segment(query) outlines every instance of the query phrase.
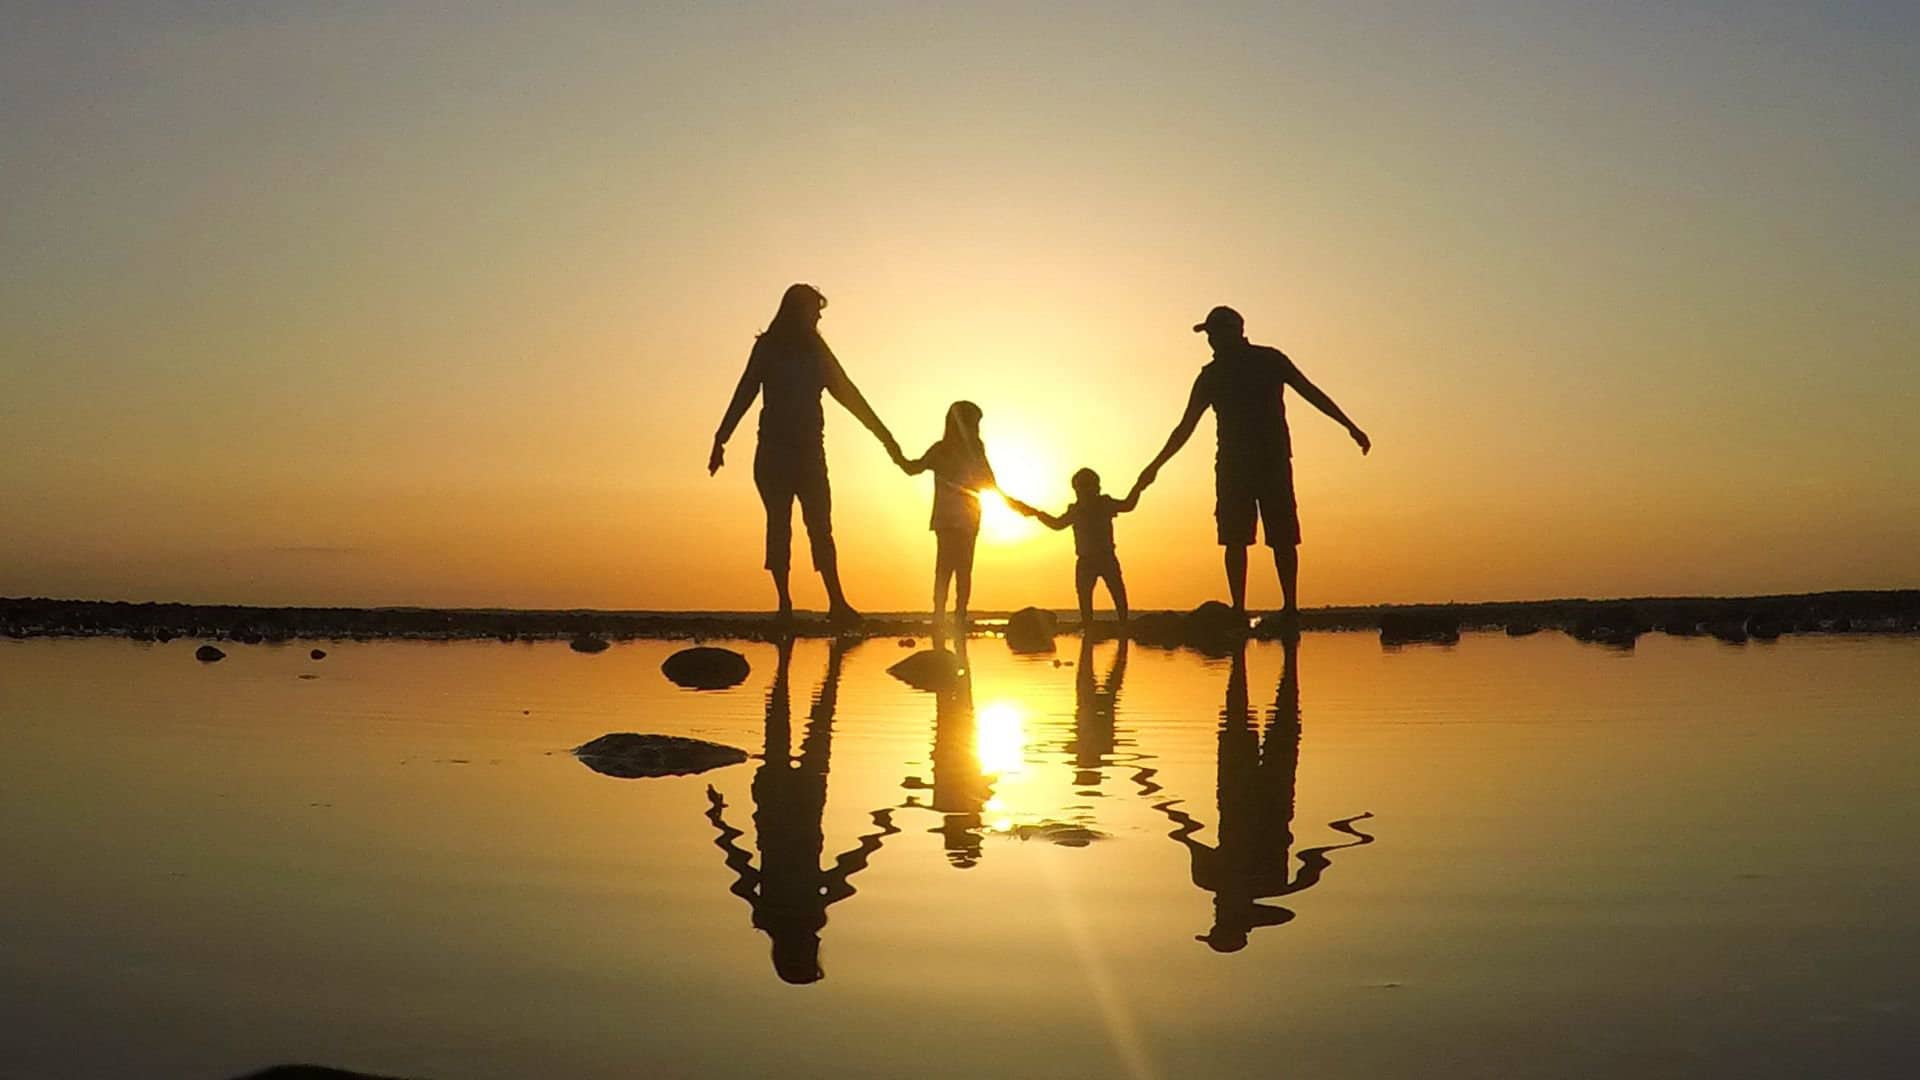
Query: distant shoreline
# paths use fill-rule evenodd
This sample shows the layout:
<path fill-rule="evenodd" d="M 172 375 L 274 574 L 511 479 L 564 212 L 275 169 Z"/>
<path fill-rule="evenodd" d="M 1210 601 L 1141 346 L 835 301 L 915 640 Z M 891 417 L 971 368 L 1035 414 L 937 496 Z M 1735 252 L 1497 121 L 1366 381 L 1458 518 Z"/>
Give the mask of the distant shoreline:
<path fill-rule="evenodd" d="M 258 643 L 303 640 L 561 640 L 588 635 L 610 640 L 768 639 L 781 636 L 828 637 L 839 633 L 820 616 L 803 613 L 785 629 L 764 613 L 414 608 L 278 607 L 0 597 L 0 635 L 17 639 L 41 637 L 109 637 L 163 641 L 181 638 Z M 1660 597 L 1341 606 L 1303 609 L 1298 626 L 1306 630 L 1379 631 L 1383 621 L 1465 629 L 1562 630 L 1584 637 L 1593 626 L 1690 634 L 1738 625 L 1765 637 L 1791 633 L 1920 633 L 1920 589 L 1843 591 L 1742 597 Z M 929 618 L 916 612 L 871 614 L 854 633 L 863 637 L 923 636 L 929 632 Z M 1179 613 L 1136 611 L 1136 629 L 1165 624 Z M 978 610 L 973 621 L 990 630 L 1010 613 Z M 1055 611 L 1060 632 L 1078 632 L 1078 617 L 1073 611 Z"/>

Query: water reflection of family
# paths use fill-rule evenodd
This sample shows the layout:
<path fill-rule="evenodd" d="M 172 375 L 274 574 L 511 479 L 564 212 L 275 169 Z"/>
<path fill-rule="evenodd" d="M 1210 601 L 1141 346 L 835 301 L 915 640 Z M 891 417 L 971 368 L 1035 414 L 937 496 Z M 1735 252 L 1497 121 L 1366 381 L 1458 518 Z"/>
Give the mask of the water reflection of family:
<path fill-rule="evenodd" d="M 942 436 L 923 455 L 909 460 L 818 332 L 827 299 L 810 284 L 789 286 L 766 330 L 757 339 L 712 442 L 708 472 L 722 468 L 726 444 L 756 398 L 762 400 L 753 475 L 766 512 L 765 565 L 775 584 L 780 621 L 794 615 L 789 580 L 793 503 L 799 502 L 815 566 L 829 595 L 829 619 L 844 626 L 860 622 L 843 591 L 831 521 L 831 496 L 824 450 L 823 394 L 829 394 L 857 417 L 908 475 L 931 471 L 935 481 L 930 527 L 936 538 L 933 631 L 937 648 L 944 642 L 946 605 L 951 586 L 956 637 L 965 638 L 975 545 L 981 522 L 980 495 L 998 487 L 980 432 L 982 409 L 971 401 L 955 401 L 947 410 Z M 1262 526 L 1283 591 L 1283 623 L 1297 621 L 1297 547 L 1300 541 L 1284 395 L 1288 388 L 1345 427 L 1364 455 L 1372 446 L 1368 436 L 1280 350 L 1248 342 L 1239 312 L 1216 306 L 1194 330 L 1206 334 L 1213 358 L 1196 376 L 1179 422 L 1124 499 L 1104 494 L 1096 472 L 1082 468 L 1071 478 L 1076 500 L 1057 516 L 1007 496 L 1008 505 L 1057 529 L 1073 529 L 1076 552 L 1075 589 L 1083 625 L 1091 622 L 1094 586 L 1105 582 L 1121 622 L 1127 617 L 1127 598 L 1113 535 L 1114 517 L 1132 509 L 1163 466 L 1184 446 L 1208 410 L 1216 417 L 1215 518 L 1233 607 L 1245 611 L 1247 553 Z"/>
<path fill-rule="evenodd" d="M 769 935 L 774 970 L 784 981 L 807 984 L 823 977 L 819 949 L 829 907 L 855 895 L 852 879 L 898 830 L 890 807 L 870 812 L 873 828 L 823 868 L 823 826 L 835 709 L 844 658 L 855 645 L 844 638 L 829 642 L 826 670 L 795 754 L 790 692 L 791 639 L 779 643 L 775 676 L 767 694 L 765 744 L 751 787 L 757 856 L 738 842 L 745 834 L 727 822 L 725 800 L 710 786 L 708 816 L 734 880 L 729 891 L 749 903 L 754 927 Z M 1321 881 L 1335 851 L 1373 842 L 1354 825 L 1366 814 L 1329 823 L 1352 840 L 1292 852 L 1296 781 L 1300 758 L 1299 645 L 1291 640 L 1284 645 L 1284 666 L 1263 734 L 1250 702 L 1244 649 L 1232 656 L 1218 730 L 1215 826 L 1212 845 L 1195 838 L 1207 828 L 1175 798 L 1152 804 L 1176 826 L 1168 835 L 1188 852 L 1193 885 L 1213 898 L 1213 926 L 1197 938 L 1220 952 L 1243 949 L 1253 929 L 1290 922 L 1292 911 L 1266 902 L 1304 892 Z M 930 809 L 941 816 L 936 831 L 949 864 L 962 870 L 979 864 L 987 831 L 982 812 L 993 795 L 993 781 L 978 757 L 971 674 L 935 696 L 931 783 L 908 777 L 905 808 Z M 1121 763 L 1117 702 L 1126 670 L 1128 645 L 1118 641 L 1104 680 L 1096 676 L 1092 643 L 1084 638 L 1078 656 L 1073 731 L 1065 745 L 1078 789 L 1097 791 L 1106 769 Z M 1142 795 L 1160 791 L 1137 755 L 1127 755 Z"/>

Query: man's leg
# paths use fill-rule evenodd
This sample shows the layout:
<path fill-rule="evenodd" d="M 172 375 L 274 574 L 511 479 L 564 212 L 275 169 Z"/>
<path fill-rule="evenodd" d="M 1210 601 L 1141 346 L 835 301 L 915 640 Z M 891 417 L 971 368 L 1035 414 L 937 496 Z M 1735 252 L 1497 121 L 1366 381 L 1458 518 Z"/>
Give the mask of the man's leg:
<path fill-rule="evenodd" d="M 1248 466 L 1227 467 L 1224 463 L 1216 463 L 1216 507 L 1217 539 L 1224 549 L 1224 562 L 1232 607 L 1235 611 L 1245 613 L 1246 607 L 1247 549 L 1255 541 L 1258 516 L 1258 485 Z"/>
<path fill-rule="evenodd" d="M 1274 561 L 1283 595 L 1283 613 L 1290 618 L 1298 618 L 1297 601 L 1298 555 L 1297 547 L 1282 544 L 1273 548 Z"/>
<path fill-rule="evenodd" d="M 1224 560 L 1232 606 L 1237 611 L 1244 612 L 1246 607 L 1247 558 L 1248 544 L 1228 544 L 1224 549 Z"/>
<path fill-rule="evenodd" d="M 1289 460 L 1283 468 L 1278 469 L 1263 486 L 1260 495 L 1260 514 L 1267 544 L 1271 547 L 1277 574 L 1283 595 L 1282 617 L 1291 624 L 1297 622 L 1298 546 L 1301 536 L 1291 465 Z"/>

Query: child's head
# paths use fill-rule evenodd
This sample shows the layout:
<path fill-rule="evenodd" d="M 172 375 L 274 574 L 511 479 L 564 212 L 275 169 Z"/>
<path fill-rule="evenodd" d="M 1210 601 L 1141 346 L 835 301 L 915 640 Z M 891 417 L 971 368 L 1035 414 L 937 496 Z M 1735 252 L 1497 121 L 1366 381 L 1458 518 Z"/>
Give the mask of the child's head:
<path fill-rule="evenodd" d="M 982 411 L 979 406 L 970 401 L 962 400 L 953 403 L 949 408 L 946 415 L 945 439 L 951 442 L 979 444 L 979 425 L 982 418 Z"/>
<path fill-rule="evenodd" d="M 1097 473 L 1089 468 L 1081 468 L 1072 475 L 1071 482 L 1073 489 L 1078 496 L 1087 497 L 1099 494 L 1101 486 L 1101 482 Z"/>

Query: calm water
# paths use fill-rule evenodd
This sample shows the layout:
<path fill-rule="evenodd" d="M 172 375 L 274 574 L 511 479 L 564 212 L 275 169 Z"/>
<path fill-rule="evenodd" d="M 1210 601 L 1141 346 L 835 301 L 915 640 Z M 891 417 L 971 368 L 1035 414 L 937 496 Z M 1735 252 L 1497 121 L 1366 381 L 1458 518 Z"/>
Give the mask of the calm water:
<path fill-rule="evenodd" d="M 1280 645 L 1253 645 L 1241 662 L 1105 644 L 1058 667 L 976 640 L 970 697 L 919 694 L 884 673 L 905 651 L 890 641 L 794 647 L 784 677 L 773 645 L 744 644 L 754 675 L 727 693 L 682 692 L 658 674 L 671 645 L 638 642 L 586 657 L 558 645 L 339 644 L 318 664 L 301 648 L 241 647 L 216 666 L 195 663 L 192 642 L 0 641 L 0 1076 L 220 1076 L 291 1060 L 422 1077 L 835 1076 L 1906 1076 L 1920 1069 L 1920 639 L 1801 639 L 1741 647 L 1652 637 L 1625 654 L 1550 635 L 1385 652 L 1370 635 L 1307 635 L 1290 664 Z M 566 750 L 611 730 L 690 734 L 766 755 L 698 777 L 625 781 L 591 772 Z"/>

